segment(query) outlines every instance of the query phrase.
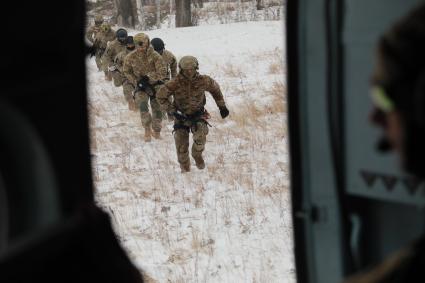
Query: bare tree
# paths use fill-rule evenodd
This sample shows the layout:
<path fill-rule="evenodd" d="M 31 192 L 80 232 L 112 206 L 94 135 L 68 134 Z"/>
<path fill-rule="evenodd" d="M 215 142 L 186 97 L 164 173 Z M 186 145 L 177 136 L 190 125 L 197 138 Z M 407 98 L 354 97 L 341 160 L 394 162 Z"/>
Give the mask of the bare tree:
<path fill-rule="evenodd" d="M 171 20 L 173 12 L 173 0 L 169 0 L 169 4 L 170 8 L 169 13 L 169 21 L 168 26 L 170 29 L 171 25 Z"/>
<path fill-rule="evenodd" d="M 145 25 L 144 16 L 143 5 L 142 0 L 136 0 L 137 12 L 137 16 L 139 24 L 139 26 L 138 28 L 142 30 L 145 30 Z"/>
<path fill-rule="evenodd" d="M 135 11 L 132 0 L 114 0 L 114 2 L 116 10 L 116 15 L 117 23 L 119 26 L 128 27 L 134 28 L 136 24 L 136 20 L 134 12 Z"/>
<path fill-rule="evenodd" d="M 161 2 L 160 0 L 156 0 L 155 2 L 156 6 L 156 25 L 159 30 L 161 26 L 160 11 L 161 13 Z"/>
<path fill-rule="evenodd" d="M 194 6 L 197 8 L 203 8 L 204 4 L 203 6 L 204 1 L 202 0 L 193 0 Z"/>
<path fill-rule="evenodd" d="M 191 4 L 190 0 L 176 0 L 176 27 L 183 27 L 190 26 L 192 25 L 191 18 Z"/>

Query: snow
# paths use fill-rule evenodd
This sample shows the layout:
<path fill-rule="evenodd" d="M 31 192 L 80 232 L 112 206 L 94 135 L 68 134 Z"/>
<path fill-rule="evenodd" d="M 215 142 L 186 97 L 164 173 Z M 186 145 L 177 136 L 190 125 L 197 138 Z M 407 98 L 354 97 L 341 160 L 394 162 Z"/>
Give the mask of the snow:
<path fill-rule="evenodd" d="M 104 80 L 103 73 L 98 72 L 93 58 L 87 60 L 92 154 L 97 203 L 110 213 L 118 238 L 134 263 L 156 282 L 295 282 L 287 148 L 284 46 L 283 25 L 278 21 L 265 21 L 147 31 L 150 37 L 161 37 L 178 59 L 185 55 L 195 55 L 200 63 L 200 72 L 211 76 L 220 84 L 231 114 L 226 120 L 221 119 L 213 99 L 208 94 L 206 107 L 212 116 L 204 157 L 207 167 L 201 171 L 192 164 L 191 173 L 181 174 L 177 161 L 170 122 L 163 121 L 162 140 L 154 140 L 150 143 L 143 142 L 143 131 L 138 113 L 128 111 L 121 89 Z"/>

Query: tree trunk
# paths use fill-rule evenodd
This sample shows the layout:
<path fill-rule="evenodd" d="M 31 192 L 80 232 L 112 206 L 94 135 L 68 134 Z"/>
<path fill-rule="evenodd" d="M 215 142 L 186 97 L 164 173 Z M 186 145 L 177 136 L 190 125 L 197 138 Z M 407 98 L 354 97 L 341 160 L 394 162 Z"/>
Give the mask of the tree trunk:
<path fill-rule="evenodd" d="M 191 4 L 190 0 L 176 0 L 176 27 L 183 27 L 190 26 L 192 25 L 191 20 Z"/>
<path fill-rule="evenodd" d="M 137 6 L 137 12 L 139 24 L 139 26 L 138 28 L 142 30 L 145 30 L 144 14 L 142 0 L 136 0 Z"/>
<path fill-rule="evenodd" d="M 114 1 L 117 12 L 116 16 L 117 20 L 117 24 L 120 26 L 134 28 L 135 26 L 135 19 L 133 13 L 134 9 L 133 4 L 131 0 L 116 0 Z"/>
<path fill-rule="evenodd" d="M 242 4 L 241 0 L 238 0 L 237 10 L 238 22 L 241 22 L 242 20 L 243 9 L 242 8 Z"/>
<path fill-rule="evenodd" d="M 170 8 L 169 13 L 169 20 L 168 27 L 171 28 L 172 21 L 171 21 L 173 13 L 173 0 L 169 0 L 169 4 Z"/>
<path fill-rule="evenodd" d="M 156 0 L 156 25 L 159 30 L 161 27 L 160 10 L 161 12 L 161 4 L 160 0 Z"/>

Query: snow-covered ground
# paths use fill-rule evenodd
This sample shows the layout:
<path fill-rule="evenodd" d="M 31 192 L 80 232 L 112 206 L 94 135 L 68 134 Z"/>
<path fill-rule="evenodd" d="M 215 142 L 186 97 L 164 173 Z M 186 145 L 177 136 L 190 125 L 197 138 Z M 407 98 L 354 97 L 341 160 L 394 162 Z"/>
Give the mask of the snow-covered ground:
<path fill-rule="evenodd" d="M 185 55 L 194 55 L 200 60 L 200 73 L 209 74 L 220 84 L 231 114 L 223 121 L 211 96 L 207 96 L 207 108 L 212 115 L 210 132 L 208 136 L 205 154 L 206 168 L 200 171 L 193 164 L 191 173 L 181 174 L 177 161 L 170 122 L 165 121 L 162 133 L 163 139 L 145 143 L 139 113 L 128 111 L 121 88 L 116 88 L 97 70 L 93 59 L 87 61 L 89 89 L 89 108 L 91 115 L 91 142 L 97 203 L 111 214 L 117 235 L 134 263 L 156 282 L 295 282 L 290 204 L 286 120 L 286 93 L 283 26 L 281 22 L 249 22 L 244 23 L 148 31 L 149 36 L 162 38 L 170 50 L 179 58 Z"/>

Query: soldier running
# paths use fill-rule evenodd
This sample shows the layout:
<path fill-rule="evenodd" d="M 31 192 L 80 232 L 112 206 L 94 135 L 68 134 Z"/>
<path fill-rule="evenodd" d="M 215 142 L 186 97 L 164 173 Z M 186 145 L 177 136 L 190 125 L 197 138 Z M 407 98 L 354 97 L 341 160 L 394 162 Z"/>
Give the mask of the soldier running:
<path fill-rule="evenodd" d="M 112 41 L 108 44 L 104 53 L 102 57 L 102 64 L 103 70 L 112 76 L 113 80 L 115 86 L 118 87 L 122 85 L 123 81 L 122 77 L 115 64 L 114 61 L 118 53 L 126 50 L 127 31 L 121 28 L 116 31 L 116 39 Z"/>
<path fill-rule="evenodd" d="M 115 33 L 109 24 L 105 23 L 101 25 L 100 32 L 96 33 L 95 36 L 94 46 L 96 50 L 96 63 L 100 71 L 101 69 L 102 71 L 102 57 L 107 47 L 108 42 L 114 40 L 115 38 Z M 112 78 L 107 71 L 103 71 L 105 72 L 105 79 L 111 82 Z"/>
<path fill-rule="evenodd" d="M 209 130 L 207 120 L 209 116 L 204 107 L 206 102 L 205 91 L 210 92 L 218 107 L 222 118 L 226 118 L 229 114 L 220 88 L 217 82 L 207 75 L 202 75 L 198 73 L 199 64 L 196 58 L 192 56 L 183 56 L 179 62 L 179 74 L 173 79 L 160 88 L 157 95 L 161 108 L 175 117 L 174 132 L 174 136 L 178 160 L 182 173 L 190 172 L 189 143 L 189 133 L 192 132 L 193 136 L 193 143 L 191 153 L 198 169 L 205 169 L 205 163 L 202 154 L 205 148 L 206 138 Z M 173 95 L 173 101 L 172 104 L 168 98 Z"/>
<path fill-rule="evenodd" d="M 115 58 L 114 63 L 117 69 L 117 75 L 119 74 L 121 78 L 119 80 L 123 81 L 122 82 L 123 91 L 124 95 L 125 98 L 128 103 L 129 110 L 136 111 L 137 111 L 137 107 L 136 106 L 135 101 L 133 98 L 133 93 L 135 89 L 135 86 L 131 84 L 129 80 L 124 76 L 123 70 L 123 66 L 125 58 L 129 53 L 135 50 L 134 39 L 133 41 L 133 36 L 128 36 L 126 40 L 126 49 L 117 54 Z"/>
<path fill-rule="evenodd" d="M 123 72 L 130 83 L 136 87 L 134 96 L 136 101 L 136 104 L 140 110 L 142 124 L 145 130 L 145 135 L 144 140 L 147 142 L 151 141 L 151 136 L 157 139 L 160 139 L 162 116 L 161 110 L 155 95 L 160 86 L 167 78 L 166 66 L 162 58 L 150 45 L 150 40 L 147 34 L 141 33 L 137 33 L 133 38 L 136 46 L 136 50 L 127 55 L 124 61 Z M 152 116 L 149 112 L 148 103 L 150 102 L 152 112 Z"/>
<path fill-rule="evenodd" d="M 163 58 L 167 68 L 167 78 L 171 79 L 177 76 L 177 62 L 176 58 L 170 51 L 166 50 L 165 49 L 165 45 L 162 39 L 158 38 L 155 38 L 151 40 L 151 44 L 156 52 L 158 52 L 162 57 Z M 173 121 L 173 117 L 168 115 L 168 113 L 163 113 L 165 118 L 165 116 L 168 116 L 168 121 Z M 170 102 L 172 102 L 172 98 L 170 95 Z"/>

